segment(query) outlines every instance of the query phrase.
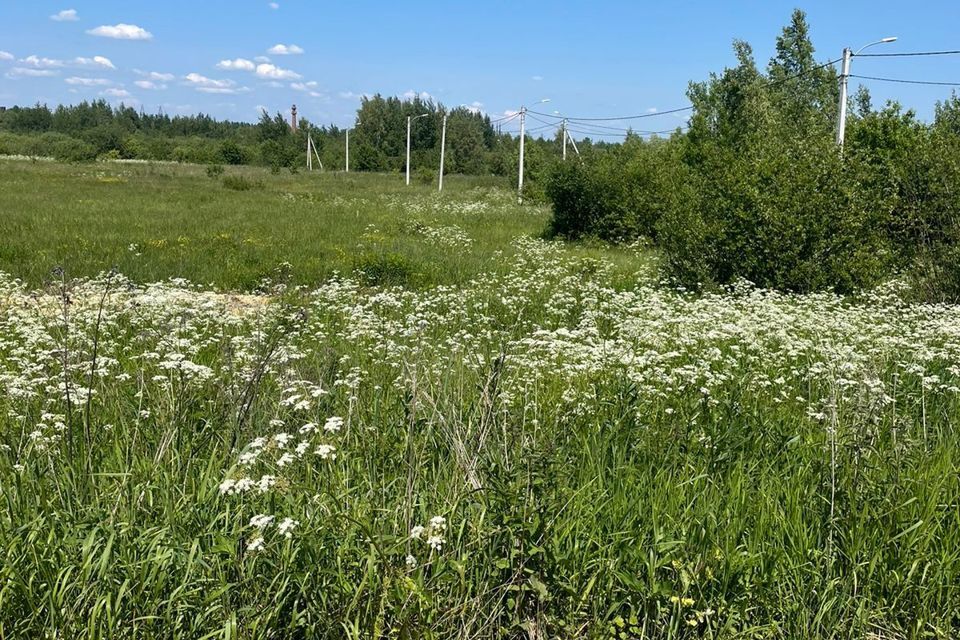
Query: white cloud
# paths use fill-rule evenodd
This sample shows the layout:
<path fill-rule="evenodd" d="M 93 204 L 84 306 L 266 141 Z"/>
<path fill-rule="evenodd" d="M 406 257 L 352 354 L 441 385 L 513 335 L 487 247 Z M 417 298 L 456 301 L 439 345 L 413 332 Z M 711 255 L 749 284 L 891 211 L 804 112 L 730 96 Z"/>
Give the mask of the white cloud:
<path fill-rule="evenodd" d="M 208 78 L 196 73 L 190 73 L 184 78 L 189 84 L 193 85 L 198 92 L 214 94 L 233 94 L 246 92 L 250 90 L 248 87 L 235 87 L 236 83 L 231 80 L 219 80 Z"/>
<path fill-rule="evenodd" d="M 362 98 L 369 98 L 371 94 L 367 93 L 357 93 L 350 91 L 342 91 L 338 93 L 338 97 L 347 100 L 354 100 Z"/>
<path fill-rule="evenodd" d="M 67 9 L 60 11 L 56 14 L 50 16 L 50 19 L 55 21 L 62 22 L 66 22 L 75 21 L 79 20 L 76 9 Z"/>
<path fill-rule="evenodd" d="M 655 107 L 651 107 L 646 110 L 647 113 L 657 113 L 658 111 L 659 110 Z"/>
<path fill-rule="evenodd" d="M 31 55 L 19 61 L 25 64 L 39 69 L 48 68 L 60 68 L 68 66 L 81 67 L 94 67 L 112 69 L 116 68 L 112 62 L 108 58 L 101 56 L 94 56 L 93 58 L 81 57 L 77 57 L 68 61 Z"/>
<path fill-rule="evenodd" d="M 543 79 L 543 77 L 539 75 L 533 75 L 531 79 L 535 81 L 542 81 Z"/>
<path fill-rule="evenodd" d="M 294 55 L 303 54 L 304 50 L 300 47 L 294 44 L 288 45 L 278 44 L 268 49 L 268 53 L 275 55 Z"/>
<path fill-rule="evenodd" d="M 72 85 L 86 86 L 86 87 L 110 85 L 111 81 L 101 78 L 70 77 L 65 79 L 65 83 Z"/>
<path fill-rule="evenodd" d="M 232 88 L 218 87 L 198 87 L 197 90 L 199 92 L 213 94 L 226 94 L 230 95 L 240 93 L 248 92 L 250 89 L 247 87 Z"/>
<path fill-rule="evenodd" d="M 298 74 L 289 70 L 283 69 L 272 64 L 266 63 L 258 64 L 255 72 L 258 77 L 279 80 L 296 80 L 302 77 Z"/>
<path fill-rule="evenodd" d="M 134 82 L 135 86 L 136 86 L 142 89 L 153 90 L 162 90 L 167 88 L 167 85 L 158 83 L 148 80 L 139 80 Z"/>
<path fill-rule="evenodd" d="M 4 51 L 0 51 L 0 60 L 7 61 L 12 60 L 16 57 L 14 55 L 8 52 Z"/>
<path fill-rule="evenodd" d="M 289 88 L 299 91 L 309 91 L 309 90 L 317 87 L 318 83 L 315 81 L 310 81 L 305 83 L 291 83 Z"/>
<path fill-rule="evenodd" d="M 418 98 L 422 101 L 430 101 L 434 99 L 432 95 L 425 91 L 418 93 L 413 90 L 409 90 L 402 95 L 403 98 L 407 100 L 412 100 Z"/>
<path fill-rule="evenodd" d="M 184 77 L 187 82 L 198 87 L 219 88 L 229 88 L 235 85 L 234 81 L 230 80 L 218 80 L 209 78 L 196 73 L 191 73 Z"/>
<path fill-rule="evenodd" d="M 150 80 L 158 82 L 169 82 L 175 79 L 175 74 L 155 72 L 146 72 L 141 70 L 135 69 L 134 72 L 139 75 L 147 77 Z"/>
<path fill-rule="evenodd" d="M 25 68 L 21 67 L 15 67 L 8 73 L 8 77 L 20 76 L 37 77 L 50 77 L 58 75 L 59 71 L 44 69 Z"/>
<path fill-rule="evenodd" d="M 460 105 L 464 108 L 471 113 L 476 114 L 483 113 L 483 103 L 478 101 L 474 101 L 469 105 Z"/>
<path fill-rule="evenodd" d="M 113 63 L 108 58 L 101 56 L 95 56 L 92 58 L 78 57 L 73 60 L 73 64 L 81 66 L 96 66 L 111 69 L 116 69 Z"/>
<path fill-rule="evenodd" d="M 238 58 L 233 60 L 222 60 L 215 66 L 219 69 L 228 70 L 256 71 L 256 66 L 252 61 L 242 58 Z"/>
<path fill-rule="evenodd" d="M 276 10 L 280 8 L 280 7 L 279 3 L 275 2 L 269 2 L 268 5 L 270 9 Z"/>
<path fill-rule="evenodd" d="M 35 55 L 31 55 L 20 60 L 20 62 L 38 68 L 54 68 L 63 67 L 64 63 L 62 60 L 46 58 L 47 57 L 39 57 Z"/>
<path fill-rule="evenodd" d="M 116 98 L 126 98 L 132 96 L 129 92 L 124 89 L 115 88 L 111 88 L 103 91 L 100 93 L 103 95 Z"/>
<path fill-rule="evenodd" d="M 144 29 L 136 25 L 120 23 L 116 25 L 103 25 L 87 31 L 87 33 L 91 35 L 116 39 L 129 40 L 147 40 L 152 39 L 153 35 Z"/>
<path fill-rule="evenodd" d="M 264 56 L 260 55 L 262 56 L 256 56 L 254 59 L 255 62 L 262 63 L 270 62 L 271 60 L 268 56 Z"/>

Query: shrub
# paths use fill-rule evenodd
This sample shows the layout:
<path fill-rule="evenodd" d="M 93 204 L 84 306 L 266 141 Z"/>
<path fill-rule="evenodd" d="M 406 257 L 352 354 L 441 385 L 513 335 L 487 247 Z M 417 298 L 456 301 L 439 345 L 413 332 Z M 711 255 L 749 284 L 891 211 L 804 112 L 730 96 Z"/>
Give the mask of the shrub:
<path fill-rule="evenodd" d="M 364 284 L 372 286 L 384 286 L 388 285 L 401 286 L 408 286 L 412 284 L 415 277 L 415 267 L 405 256 L 394 253 L 383 253 L 368 251 L 357 255 L 353 260 L 354 271 L 360 278 Z"/>
<path fill-rule="evenodd" d="M 427 167 L 423 167 L 417 170 L 416 175 L 417 180 L 420 184 L 429 185 L 433 183 L 437 180 L 437 173 L 432 169 Z"/>
<path fill-rule="evenodd" d="M 587 235 L 618 242 L 633 240 L 639 237 L 656 238 L 658 220 L 668 211 L 680 205 L 683 168 L 676 157 L 675 145 L 666 141 L 643 143 L 638 141 L 619 151 L 607 153 L 586 164 L 575 161 L 556 164 L 546 180 L 545 195 L 553 203 L 553 213 L 548 231 L 552 235 L 575 239 Z"/>
<path fill-rule="evenodd" d="M 91 162 L 97 159 L 97 151 L 94 146 L 80 140 L 64 136 L 64 138 L 53 145 L 52 155 L 55 159 L 61 162 L 70 162 L 74 163 Z"/>
<path fill-rule="evenodd" d="M 256 189 L 263 189 L 264 185 L 262 181 L 257 181 L 251 180 L 243 176 L 225 176 L 222 181 L 222 183 L 225 188 L 237 191 L 246 191 Z"/>
<path fill-rule="evenodd" d="M 232 140 L 225 140 L 220 144 L 219 151 L 220 160 L 225 164 L 232 165 L 241 165 L 249 163 L 249 158 L 245 149 Z"/>
<path fill-rule="evenodd" d="M 209 165 L 206 169 L 206 173 L 208 177 L 214 179 L 218 178 L 223 175 L 225 170 L 223 166 L 219 164 Z"/>

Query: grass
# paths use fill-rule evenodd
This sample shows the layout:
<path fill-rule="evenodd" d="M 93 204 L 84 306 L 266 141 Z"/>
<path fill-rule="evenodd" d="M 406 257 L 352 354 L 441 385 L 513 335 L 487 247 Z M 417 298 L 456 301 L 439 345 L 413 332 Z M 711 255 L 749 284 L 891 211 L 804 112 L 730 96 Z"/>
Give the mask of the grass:
<path fill-rule="evenodd" d="M 402 177 L 356 173 L 272 174 L 268 170 L 249 167 L 229 167 L 224 177 L 208 177 L 203 167 L 190 165 L 101 163 L 92 166 L 0 160 L 0 268 L 36 286 L 49 280 L 52 268 L 62 266 L 70 277 L 89 277 L 113 267 L 140 283 L 176 277 L 229 289 L 252 290 L 283 265 L 294 283 L 316 286 L 335 272 L 349 273 L 356 268 L 385 261 L 402 266 L 407 285 L 459 284 L 499 266 L 501 252 L 509 252 L 513 237 L 542 233 L 549 215 L 543 206 L 516 206 L 509 185 L 501 179 L 448 176 L 441 196 L 432 185 L 403 185 Z M 426 238 L 413 223 L 435 227 L 460 227 L 471 240 L 468 250 Z M 622 267 L 621 274 L 628 279 L 638 261 L 631 253 L 599 248 L 570 247 L 578 256 L 610 258 Z"/>
<path fill-rule="evenodd" d="M 330 227 L 313 251 L 344 247 L 337 268 L 308 269 L 311 250 L 301 238 L 321 236 L 322 224 L 304 221 L 298 246 L 230 247 L 218 256 L 250 255 L 271 263 L 243 271 L 184 244 L 182 261 L 166 261 L 163 250 L 127 258 L 138 279 L 114 274 L 52 282 L 43 260 L 26 256 L 0 286 L 0 638 L 611 638 L 952 638 L 960 633 L 960 359 L 960 307 L 906 304 L 895 284 L 848 301 L 831 295 L 789 296 L 748 288 L 698 297 L 663 289 L 641 274 L 649 259 L 622 249 L 565 245 L 530 238 L 544 225 L 544 210 L 516 207 L 502 187 L 463 182 L 440 201 L 422 188 L 406 191 L 384 177 L 246 175 L 265 187 L 233 192 L 194 168 L 163 178 L 144 168 L 114 186 L 118 201 L 99 228 L 114 239 L 67 261 L 78 273 L 97 273 L 110 246 L 125 257 L 132 227 L 169 224 L 129 212 L 139 202 L 155 212 L 215 193 L 207 208 L 245 228 L 281 228 L 293 244 L 297 206 L 326 217 Z M 96 168 L 16 165 L 3 177 L 36 186 L 47 180 L 89 198 Z M 244 295 L 166 278 L 188 275 L 224 287 L 260 286 L 264 295 Z M 273 266 L 288 257 L 303 289 L 287 287 Z M 321 193 L 330 212 L 284 193 Z M 74 232 L 98 238 L 76 208 Z M 437 268 L 410 276 L 408 266 L 433 260 Z M 57 237 L 29 238 L 40 251 Z M 190 233 L 199 238 L 205 225 L 193 220 Z"/>

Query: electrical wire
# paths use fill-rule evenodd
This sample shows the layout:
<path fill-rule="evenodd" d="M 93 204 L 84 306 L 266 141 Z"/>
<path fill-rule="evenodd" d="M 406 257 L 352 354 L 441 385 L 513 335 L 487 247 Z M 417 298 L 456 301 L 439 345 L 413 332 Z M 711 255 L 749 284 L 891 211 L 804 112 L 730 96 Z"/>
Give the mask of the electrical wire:
<path fill-rule="evenodd" d="M 851 74 L 849 77 L 867 80 L 889 82 L 896 83 L 920 85 L 949 86 L 960 87 L 960 82 L 945 82 L 927 81 L 904 79 L 900 79 L 879 77 L 856 75 Z"/>
<path fill-rule="evenodd" d="M 855 57 L 904 57 L 927 56 L 952 55 L 956 55 L 960 54 L 960 50 L 948 50 L 944 51 L 920 52 L 896 53 L 881 53 L 859 54 Z"/>
<path fill-rule="evenodd" d="M 661 111 L 648 113 L 616 117 L 595 117 L 591 118 L 581 117 L 566 117 L 554 114 L 549 114 L 527 109 L 527 114 L 533 114 L 558 120 L 566 119 L 569 122 L 575 122 L 584 123 L 593 122 L 616 121 L 634 120 L 654 117 L 688 111 L 694 109 L 694 105 L 687 105 L 687 106 Z M 842 58 L 838 58 L 821 64 L 811 68 L 781 79 L 773 81 L 769 81 L 768 85 L 775 86 L 799 78 L 814 71 L 833 65 L 842 60 Z"/>

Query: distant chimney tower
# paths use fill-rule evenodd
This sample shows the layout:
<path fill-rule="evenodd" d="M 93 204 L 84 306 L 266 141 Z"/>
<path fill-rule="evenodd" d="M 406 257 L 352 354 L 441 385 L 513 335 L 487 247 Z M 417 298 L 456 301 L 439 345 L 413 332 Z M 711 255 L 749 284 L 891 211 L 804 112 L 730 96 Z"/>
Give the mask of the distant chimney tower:
<path fill-rule="evenodd" d="M 295 134 L 298 126 L 297 121 L 297 108 L 294 103 L 291 110 L 291 129 Z"/>

